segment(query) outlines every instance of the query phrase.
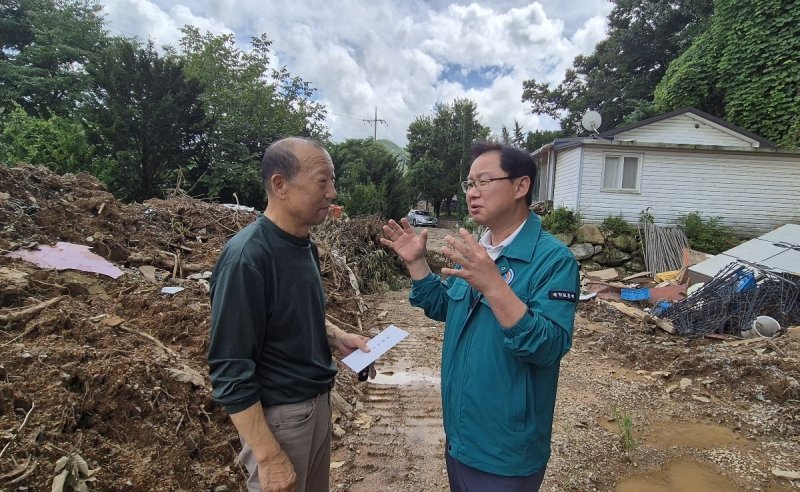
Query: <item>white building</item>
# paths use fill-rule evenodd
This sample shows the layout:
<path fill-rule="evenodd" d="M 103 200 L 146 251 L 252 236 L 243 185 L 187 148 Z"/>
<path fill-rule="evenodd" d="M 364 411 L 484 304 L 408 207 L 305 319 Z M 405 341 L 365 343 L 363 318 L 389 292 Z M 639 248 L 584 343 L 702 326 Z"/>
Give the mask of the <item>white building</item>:
<path fill-rule="evenodd" d="M 598 223 L 610 215 L 622 215 L 628 222 L 637 223 L 641 211 L 649 208 L 659 225 L 672 225 L 680 215 L 698 211 L 706 218 L 720 216 L 724 223 L 743 233 L 765 232 L 785 223 L 800 221 L 800 152 L 780 149 L 770 141 L 696 109 L 686 108 L 614 129 L 593 137 L 558 139 L 533 153 L 538 172 L 533 201 L 552 200 L 555 207 L 562 205 L 579 212 L 585 222 Z"/>

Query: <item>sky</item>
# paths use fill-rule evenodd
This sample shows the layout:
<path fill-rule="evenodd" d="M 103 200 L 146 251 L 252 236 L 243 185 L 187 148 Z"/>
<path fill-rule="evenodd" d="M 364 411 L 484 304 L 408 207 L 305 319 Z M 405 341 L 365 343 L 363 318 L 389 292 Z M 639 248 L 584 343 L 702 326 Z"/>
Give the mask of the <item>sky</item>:
<path fill-rule="evenodd" d="M 559 125 L 547 116 L 530 114 L 529 105 L 521 101 L 523 81 L 530 79 L 557 85 L 577 54 L 591 54 L 596 43 L 606 37 L 606 18 L 613 6 L 607 0 L 543 0 L 536 2 L 506 0 L 454 3 L 442 0 L 327 0 L 280 2 L 272 0 L 196 0 L 180 2 L 157 0 L 102 0 L 110 34 L 136 37 L 178 47 L 181 27 L 189 23 L 204 32 L 233 33 L 241 49 L 248 50 L 250 38 L 265 33 L 272 42 L 273 64 L 284 67 L 316 88 L 315 98 L 327 107 L 327 125 L 335 142 L 350 138 L 372 138 L 374 129 L 369 121 L 376 115 L 387 123 L 378 123 L 377 136 L 405 146 L 407 126 L 418 116 L 433 115 L 435 103 L 451 104 L 456 98 L 468 98 L 477 104 L 480 121 L 498 135 L 503 125 L 512 130 L 515 119 L 527 131 L 554 129 Z"/>

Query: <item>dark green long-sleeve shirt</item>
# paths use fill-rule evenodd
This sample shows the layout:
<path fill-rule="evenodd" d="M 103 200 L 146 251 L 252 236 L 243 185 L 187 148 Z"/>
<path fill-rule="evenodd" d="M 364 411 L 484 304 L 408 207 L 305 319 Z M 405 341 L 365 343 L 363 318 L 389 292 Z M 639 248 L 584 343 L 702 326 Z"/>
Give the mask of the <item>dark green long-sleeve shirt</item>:
<path fill-rule="evenodd" d="M 295 237 L 283 231 L 262 214 L 258 219 L 235 235 L 224 248 L 211 277 L 211 329 L 208 359 L 214 399 L 230 413 L 236 413 L 249 407 L 259 400 L 266 406 L 304 401 L 330 389 L 336 370 L 326 335 L 324 310 L 325 300 L 316 245 L 310 240 Z"/>

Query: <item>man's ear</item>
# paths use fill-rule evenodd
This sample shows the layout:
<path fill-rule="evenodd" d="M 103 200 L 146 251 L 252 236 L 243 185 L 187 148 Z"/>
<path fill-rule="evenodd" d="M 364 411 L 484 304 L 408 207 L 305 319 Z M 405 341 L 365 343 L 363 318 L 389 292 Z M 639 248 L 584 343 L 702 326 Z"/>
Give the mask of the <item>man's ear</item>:
<path fill-rule="evenodd" d="M 287 181 L 284 176 L 278 174 L 274 174 L 270 177 L 270 181 L 272 193 L 271 196 L 273 197 L 282 199 L 285 195 L 286 189 L 286 185 Z"/>
<path fill-rule="evenodd" d="M 515 199 L 524 198 L 527 194 L 531 186 L 530 176 L 522 176 L 518 178 L 515 190 Z"/>

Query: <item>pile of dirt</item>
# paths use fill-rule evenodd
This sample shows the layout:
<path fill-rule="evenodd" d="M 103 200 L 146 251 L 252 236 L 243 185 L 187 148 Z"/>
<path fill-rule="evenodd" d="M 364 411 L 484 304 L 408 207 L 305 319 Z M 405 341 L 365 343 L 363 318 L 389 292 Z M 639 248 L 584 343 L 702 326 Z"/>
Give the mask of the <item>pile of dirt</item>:
<path fill-rule="evenodd" d="M 702 382 L 702 386 L 694 388 L 700 403 L 706 402 L 719 411 L 715 413 L 720 420 L 730 424 L 732 428 L 758 427 L 763 434 L 783 438 L 800 436 L 800 339 L 790 336 L 741 340 L 729 339 L 724 341 L 711 338 L 688 338 L 667 334 L 653 325 L 632 323 L 621 314 L 605 305 L 590 302 L 581 304 L 580 316 L 590 321 L 597 330 L 585 330 L 578 334 L 585 343 L 617 360 L 626 367 L 649 374 L 659 374 L 664 380 L 665 390 L 677 389 L 684 378 Z M 754 402 L 769 404 L 769 415 L 756 415 L 751 412 L 738 412 L 730 405 L 718 404 L 722 402 L 737 402 L 742 406 Z"/>
<path fill-rule="evenodd" d="M 118 202 L 96 178 L 86 175 L 56 175 L 44 168 L 22 165 L 12 168 L 0 167 L 0 443 L 0 487 L 4 490 L 42 490 L 51 488 L 58 459 L 76 453 L 95 471 L 90 488 L 97 490 L 235 490 L 242 481 L 242 469 L 233 463 L 239 446 L 235 430 L 225 412 L 211 400 L 206 361 L 210 309 L 206 277 L 227 239 L 258 216 L 254 213 L 183 197 L 129 204 Z M 125 274 L 116 279 L 90 273 L 48 270 L 5 256 L 9 252 L 62 241 L 85 245 L 121 268 Z M 365 306 L 359 293 L 340 281 L 344 268 L 323 260 L 325 289 L 338 294 L 330 296 L 329 312 L 347 329 L 356 331 Z M 345 397 L 353 393 L 351 374 L 341 374 L 336 386 Z M 353 219 L 347 227 L 374 231 L 374 219 L 366 226 Z M 184 287 L 175 295 L 160 293 L 163 286 Z M 362 258 L 356 255 L 343 263 L 357 269 Z M 337 250 L 323 243 L 319 247 L 330 255 Z"/>

